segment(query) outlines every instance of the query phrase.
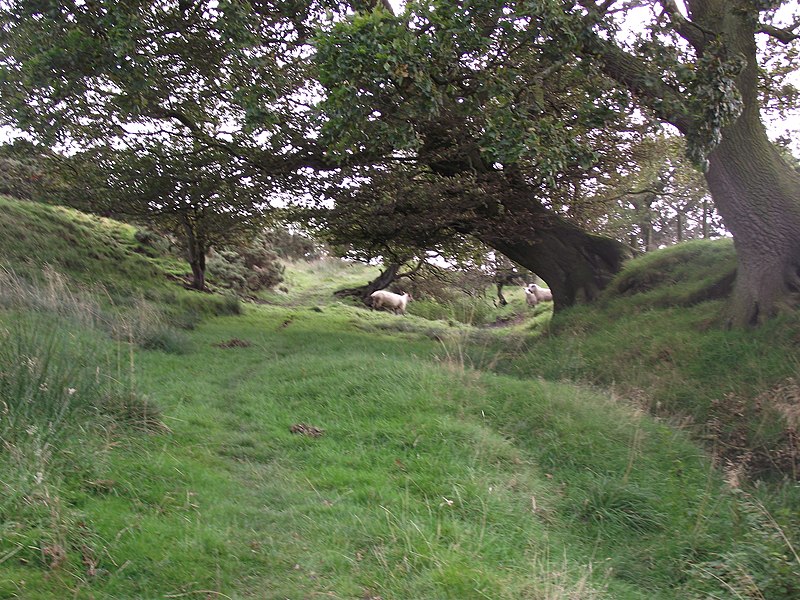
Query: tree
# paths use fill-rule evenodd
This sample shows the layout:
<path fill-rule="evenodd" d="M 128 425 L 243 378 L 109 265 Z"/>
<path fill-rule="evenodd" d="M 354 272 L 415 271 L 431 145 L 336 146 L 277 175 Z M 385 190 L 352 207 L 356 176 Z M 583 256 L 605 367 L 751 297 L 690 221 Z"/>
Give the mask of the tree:
<path fill-rule="evenodd" d="M 552 176 L 565 164 L 556 157 L 569 155 L 569 141 L 553 133 L 555 123 L 566 123 L 562 129 L 574 132 L 575 122 L 554 110 L 553 82 L 570 75 L 580 79 L 574 90 L 593 91 L 582 101 L 568 95 L 573 114 L 597 119 L 601 108 L 622 114 L 638 109 L 676 127 L 687 139 L 690 157 L 703 168 L 714 202 L 737 245 L 738 270 L 731 310 L 732 324 L 756 324 L 773 315 L 800 290 L 800 174 L 791 169 L 767 137 L 759 107 L 759 56 L 755 36 L 762 33 L 787 44 L 797 42 L 796 26 L 777 27 L 774 8 L 786 3 L 749 0 L 687 0 L 685 15 L 673 0 L 628 3 L 615 0 L 567 2 L 489 2 L 479 5 L 441 0 L 423 3 L 409 2 L 401 18 L 390 17 L 382 8 L 329 32 L 320 53 L 340 57 L 339 65 L 326 60 L 332 121 L 347 113 L 361 130 L 379 138 L 394 138 L 396 147 L 424 151 L 436 137 L 451 148 L 453 140 L 436 133 L 422 133 L 411 125 L 422 115 L 440 115 L 457 103 L 474 145 L 463 145 L 462 157 L 472 157 L 477 149 L 490 157 L 488 165 L 516 163 L 537 149 L 536 169 Z M 652 18 L 636 44 L 627 44 L 619 35 L 620 25 L 631 6 L 650 6 Z M 335 138 L 340 147 L 357 146 L 359 141 L 340 127 Z M 349 77 L 341 68 L 349 65 Z"/>
<path fill-rule="evenodd" d="M 192 273 L 191 287 L 200 290 L 205 289 L 206 258 L 211 247 L 219 249 L 252 237 L 262 229 L 269 209 L 262 196 L 265 185 L 259 178 L 261 172 L 226 153 L 197 147 L 193 143 L 180 148 L 173 144 L 152 143 L 140 149 L 119 151 L 100 149 L 85 152 L 70 159 L 62 159 L 60 169 L 71 185 L 71 192 L 65 199 L 69 204 L 98 213 L 148 224 L 155 229 L 175 235 L 183 244 Z"/>
<path fill-rule="evenodd" d="M 47 143 L 117 143 L 158 130 L 173 136 L 190 135 L 200 144 L 246 159 L 284 186 L 307 184 L 305 168 L 329 169 L 335 166 L 316 136 L 317 123 L 324 122 L 327 144 L 343 164 L 413 160 L 437 177 L 472 176 L 477 189 L 490 189 L 479 218 L 482 225 L 504 214 L 502 225 L 527 221 L 528 236 L 514 240 L 505 230 L 479 227 L 471 233 L 539 273 L 554 287 L 558 306 L 595 297 L 628 254 L 623 246 L 586 233 L 550 202 L 552 190 L 580 179 L 593 193 L 607 169 L 599 164 L 620 158 L 633 141 L 621 134 L 636 115 L 649 115 L 675 126 L 686 138 L 691 158 L 702 167 L 716 206 L 735 239 L 739 263 L 730 321 L 737 324 L 756 324 L 774 314 L 800 291 L 800 174 L 791 169 L 765 135 L 758 95 L 779 92 L 785 104 L 797 96 L 772 75 L 761 79 L 756 34 L 786 44 L 796 44 L 796 26 L 780 27 L 774 8 L 790 3 L 764 0 L 687 0 L 685 13 L 674 0 L 487 1 L 478 3 L 449 0 L 409 1 L 402 17 L 391 16 L 386 1 L 366 0 L 351 3 L 359 12 L 345 24 L 337 24 L 348 3 L 331 0 L 241 2 L 212 0 L 151 2 L 43 2 L 0 3 L 0 119 L 20 126 Z M 316 23 L 323 29 L 316 42 L 322 82 L 328 89 L 324 117 L 315 113 L 309 41 Z M 636 43 L 629 43 L 618 33 L 628 11 L 643 6 L 651 8 L 649 23 Z"/>
<path fill-rule="evenodd" d="M 314 84 L 309 73 L 313 24 L 346 8 L 339 0 L 309 0 L 240 2 L 233 0 L 167 0 L 163 2 L 119 2 L 108 0 L 61 2 L 46 0 L 37 2 L 11 1 L 0 3 L 0 124 L 12 124 L 46 147 L 73 152 L 101 146 L 119 148 L 134 147 L 155 136 L 161 144 L 170 138 L 181 144 L 191 137 L 198 147 L 238 158 L 261 170 L 271 183 L 270 193 L 277 188 L 299 195 L 309 175 L 306 169 L 331 167 L 313 136 L 316 123 L 310 91 Z"/>
<path fill-rule="evenodd" d="M 324 12 L 343 10 L 336 0 L 297 0 L 290 2 L 209 0 L 150 2 L 119 2 L 103 0 L 79 2 L 38 2 L 9 1 L 0 4 L 0 121 L 21 128 L 44 147 L 80 154 L 73 162 L 73 183 L 86 188 L 90 174 L 95 176 L 92 204 L 98 211 L 142 219 L 179 234 L 185 240 L 195 288 L 204 288 L 205 254 L 209 246 L 223 243 L 259 226 L 264 207 L 276 190 L 293 191 L 306 184 L 302 168 L 322 164 L 322 154 L 312 142 L 308 85 L 310 21 L 319 19 Z M 71 202 L 88 206 L 84 199 L 72 194 Z"/>
<path fill-rule="evenodd" d="M 369 174 L 370 179 L 351 204 L 377 209 L 368 225 L 372 228 L 376 215 L 393 206 L 397 220 L 391 227 L 401 235 L 406 227 L 421 244 L 429 235 L 418 230 L 430 227 L 435 235 L 470 235 L 540 275 L 553 287 L 557 308 L 596 298 L 631 253 L 624 244 L 586 231 L 552 208 L 554 192 L 575 179 L 596 177 L 626 159 L 623 151 L 637 136 L 630 126 L 617 120 L 613 104 L 622 98 L 610 92 L 601 98 L 592 87 L 603 84 L 592 71 L 554 71 L 551 56 L 540 59 L 517 53 L 513 20 L 505 16 L 499 3 L 473 6 L 466 17 L 457 4 L 437 3 L 434 10 L 415 5 L 420 10 L 400 20 L 381 9 L 332 27 L 317 43 L 320 80 L 327 90 L 323 139 L 343 160 L 371 149 L 381 157 L 381 164 Z M 516 112 L 530 116 L 525 126 L 517 127 Z M 341 192 L 335 196 L 339 207 L 348 202 Z"/>
<path fill-rule="evenodd" d="M 687 0 L 685 15 L 673 0 L 648 3 L 655 7 L 653 24 L 634 49 L 627 49 L 598 35 L 599 30 L 612 27 L 615 17 L 610 11 L 613 2 L 596 3 L 586 0 L 580 2 L 586 12 L 581 21 L 598 24 L 588 31 L 576 50 L 583 56 L 597 61 L 606 75 L 633 93 L 640 104 L 687 136 L 691 155 L 705 167 L 705 176 L 715 204 L 734 238 L 738 264 L 730 321 L 738 325 L 756 324 L 772 316 L 800 290 L 800 175 L 789 166 L 769 139 L 761 118 L 759 98 L 759 55 L 755 37 L 761 32 L 786 44 L 797 41 L 796 25 L 785 29 L 759 20 L 760 16 L 772 17 L 782 2 L 743 0 Z"/>

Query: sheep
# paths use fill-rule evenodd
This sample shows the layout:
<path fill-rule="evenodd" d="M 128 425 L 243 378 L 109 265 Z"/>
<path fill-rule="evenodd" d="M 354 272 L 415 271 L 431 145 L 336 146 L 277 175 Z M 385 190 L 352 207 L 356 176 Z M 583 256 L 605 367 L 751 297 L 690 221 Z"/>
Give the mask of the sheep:
<path fill-rule="evenodd" d="M 391 310 L 396 314 L 405 314 L 407 303 L 413 299 L 411 295 L 405 292 L 401 295 L 383 290 L 379 290 L 370 295 L 373 309 L 378 309 L 384 307 Z"/>
<path fill-rule="evenodd" d="M 528 306 L 535 306 L 538 304 L 538 300 L 533 292 L 529 291 L 528 287 L 522 287 L 525 295 L 526 302 Z"/>
<path fill-rule="evenodd" d="M 552 301 L 553 299 L 551 290 L 547 288 L 543 288 L 535 284 L 529 284 L 524 290 L 527 304 L 530 306 L 536 306 L 539 302 L 546 301 Z"/>

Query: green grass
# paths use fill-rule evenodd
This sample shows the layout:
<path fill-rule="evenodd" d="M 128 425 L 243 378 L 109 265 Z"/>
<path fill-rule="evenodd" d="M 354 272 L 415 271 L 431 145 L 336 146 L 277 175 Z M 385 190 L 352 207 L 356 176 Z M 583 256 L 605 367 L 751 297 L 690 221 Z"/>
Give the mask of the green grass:
<path fill-rule="evenodd" d="M 0 461 L 0 598 L 59 599 L 253 598 L 548 599 L 794 598 L 800 562 L 795 560 L 796 493 L 790 485 L 731 491 L 704 451 L 685 432 L 648 416 L 639 405 L 619 399 L 619 380 L 594 378 L 607 364 L 593 354 L 613 324 L 585 309 L 557 326 L 563 333 L 532 341 L 547 326 L 543 309 L 506 328 L 475 328 L 458 323 L 370 311 L 331 299 L 330 291 L 369 279 L 370 269 L 328 262 L 287 268 L 287 291 L 263 296 L 268 304 L 244 306 L 219 297 L 168 287 L 159 275 L 131 283 L 112 266 L 70 275 L 71 283 L 51 285 L 24 256 L 38 256 L 63 269 L 50 246 L 33 253 L 29 236 L 1 254 L 7 265 L 24 274 L 0 290 L 0 329 L 29 343 L 0 354 L 0 399 L 19 416 L 4 430 Z M 699 344 L 693 361 L 677 364 L 681 372 L 704 371 L 724 358 L 740 365 L 748 351 L 711 353 L 725 338 L 691 336 L 673 323 L 677 344 Z M 21 204 L 14 208 L 21 230 L 32 213 L 50 228 L 66 212 Z M 700 323 L 714 315 L 708 304 L 682 311 L 666 308 L 657 318 Z M 93 296 L 88 283 L 114 285 L 122 301 L 109 302 Z M 118 225 L 97 220 L 85 240 L 104 240 Z M 557 380 L 568 377 L 614 385 L 618 394 Z M 630 381 L 646 384 L 632 352 L 619 362 L 631 364 Z M 69 393 L 71 387 L 90 388 L 93 381 L 103 383 L 91 398 Z M 141 256 L 142 268 L 159 270 L 159 260 Z M 51 366 L 44 376 L 24 359 Z M 646 347 L 645 320 L 634 337 Z M 181 315 L 187 326 L 171 338 Z M 56 387 L 55 412 L 46 408 Z M 783 375 L 763 370 L 764 380 Z M 34 244 L 51 244 L 44 233 Z"/>
<path fill-rule="evenodd" d="M 503 372 L 522 377 L 538 376 L 553 380 L 569 379 L 612 389 L 651 412 L 689 427 L 699 439 L 709 440 L 709 449 L 723 460 L 741 463 L 745 469 L 760 477 L 798 476 L 798 450 L 791 407 L 797 394 L 800 357 L 797 346 L 800 315 L 787 314 L 753 330 L 724 328 L 724 300 L 696 301 L 731 267 L 732 249 L 728 239 L 716 243 L 694 242 L 642 257 L 631 263 L 605 294 L 598 306 L 577 307 L 557 316 L 553 324 L 554 334 L 530 342 L 527 351 L 497 366 Z"/>
<path fill-rule="evenodd" d="M 559 585 L 587 585 L 616 598 L 670 598 L 673 580 L 681 575 L 685 546 L 700 554 L 714 548 L 705 519 L 692 518 L 713 475 L 696 449 L 679 434 L 631 413 L 592 393 L 563 385 L 530 382 L 479 373 L 436 356 L 436 347 L 423 340 L 398 348 L 395 341 L 352 332 L 348 308 L 331 317 L 310 311 L 295 312 L 289 325 L 285 310 L 262 308 L 202 325 L 192 334 L 194 353 L 188 356 L 145 351 L 136 358 L 138 389 L 160 407 L 171 434 L 127 436 L 104 457 L 105 470 L 92 476 L 107 483 L 99 491 L 78 480 L 65 487 L 89 522 L 90 551 L 103 575 L 89 579 L 78 564 L 80 551 L 57 569 L 58 578 L 44 568 L 26 573 L 23 598 L 53 598 L 68 585 L 100 597 L 153 597 L 209 589 L 234 597 L 297 597 L 330 592 L 348 598 L 371 592 L 393 598 L 518 598 L 547 583 L 553 560 L 580 576 Z M 303 422 L 325 429 L 319 438 L 291 434 L 290 426 Z M 677 469 L 697 495 L 663 479 L 663 472 Z M 230 336 L 251 342 L 249 347 L 219 348 Z M 656 575 L 642 556 L 671 565 Z M 688 530 L 694 534 L 673 543 L 678 533 Z M 589 566 L 601 567 L 589 577 Z"/>

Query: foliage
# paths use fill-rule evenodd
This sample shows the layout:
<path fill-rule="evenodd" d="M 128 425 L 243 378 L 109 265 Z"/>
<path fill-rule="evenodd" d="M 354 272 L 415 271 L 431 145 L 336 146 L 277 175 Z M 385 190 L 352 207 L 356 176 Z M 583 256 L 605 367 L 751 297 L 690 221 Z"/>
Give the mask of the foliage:
<path fill-rule="evenodd" d="M 652 129 L 652 117 L 679 128 L 694 163 L 704 167 L 732 125 L 752 119 L 741 132 L 748 141 L 732 145 L 744 154 L 768 142 L 760 122 L 757 82 L 762 72 L 775 81 L 763 88 L 790 99 L 793 93 L 780 84 L 786 64 L 760 69 L 754 38 L 758 31 L 790 45 L 798 38 L 791 28 L 782 28 L 774 9 L 783 3 L 748 4 L 727 17 L 718 0 L 698 1 L 688 17 L 671 3 L 653 3 L 650 17 L 632 41 L 622 38 L 622 24 L 636 5 L 607 2 L 466 3 L 449 0 L 406 3 L 403 15 L 393 15 L 385 2 L 298 1 L 289 3 L 203 2 L 128 3 L 98 2 L 76 4 L 9 2 L 0 7 L 2 116 L 53 148 L 56 143 L 135 150 L 146 139 L 183 151 L 187 145 L 223 164 L 233 157 L 265 175 L 268 192 L 279 190 L 297 206 L 326 189 L 335 201 L 353 191 L 337 189 L 324 177 L 310 177 L 310 170 L 331 171 L 338 165 L 355 167 L 365 186 L 395 174 L 398 189 L 407 189 L 408 173 L 395 165 L 411 166 L 422 196 L 431 198 L 432 207 L 420 217 L 446 210 L 415 243 L 413 256 L 423 256 L 449 238 L 452 247 L 470 234 L 539 269 L 559 254 L 565 263 L 551 276 L 558 303 L 571 304 L 580 296 L 591 300 L 617 270 L 627 252 L 622 246 L 576 234 L 562 219 L 591 220 L 596 228 L 604 226 L 602 209 L 584 210 L 607 190 L 611 173 L 632 170 L 634 143 Z M 711 167 L 717 203 L 723 203 L 731 232 L 778 231 L 788 215 L 800 222 L 793 203 L 796 175 L 772 152 L 752 152 L 752 157 L 766 157 L 753 175 Z M 764 290 L 743 267 L 735 305 L 738 324 L 773 314 L 790 293 L 789 264 L 769 269 L 778 291 Z M 403 210 L 382 216 L 381 207 L 393 199 L 366 193 L 371 211 L 357 213 L 399 234 Z M 430 178 L 462 177 L 446 203 Z M 767 170 L 774 189 L 765 195 L 759 186 L 729 180 L 740 176 L 754 181 Z M 196 287 L 202 287 L 202 252 L 192 259 Z M 540 244 L 549 259 L 537 262 L 527 244 Z M 381 231 L 379 236 L 356 237 L 361 250 L 376 238 L 387 246 Z M 559 280 L 601 270 L 600 275 L 562 284 Z M 756 225 L 761 215 L 781 214 L 776 223 Z M 747 211 L 762 199 L 781 208 Z M 736 189 L 749 196 L 735 203 L 725 191 Z M 740 251 L 757 256 L 761 245 L 739 245 Z M 563 228 L 574 234 L 529 240 Z M 395 254 L 408 259 L 408 246 L 400 239 Z M 318 82 L 326 97 L 317 107 Z M 564 243 L 571 252 L 557 252 Z"/>
<path fill-rule="evenodd" d="M 313 261 L 319 259 L 323 254 L 324 250 L 318 245 L 314 239 L 303 233 L 299 232 L 293 232 L 286 228 L 275 226 L 266 229 L 262 235 L 265 245 L 269 246 L 280 258 L 291 260 L 298 260 Z"/>
<path fill-rule="evenodd" d="M 311 20 L 343 8 L 337 0 L 290 3 L 195 2 L 139 3 L 97 2 L 79 5 L 7 3 L 0 7 L 2 46 L 0 53 L 0 115 L 52 149 L 62 144 L 81 152 L 77 158 L 59 161 L 64 173 L 72 176 L 68 203 L 105 214 L 136 219 L 179 236 L 186 248 L 193 275 L 192 286 L 203 289 L 206 251 L 263 226 L 261 219 L 275 188 L 289 189 L 298 184 L 297 170 L 320 158 L 309 139 L 307 48 Z"/>
<path fill-rule="evenodd" d="M 289 98 L 306 86 L 303 49 L 309 34 L 309 22 L 327 10 L 339 10 L 339 2 L 252 3 L 203 1 L 198 2 L 124 3 L 105 1 L 79 4 L 10 2 L 3 5 L 1 15 L 3 43 L 0 55 L 3 115 L 50 145 L 59 140 L 78 142 L 85 147 L 99 140 L 148 138 L 154 131 L 179 136 L 191 132 L 208 142 L 230 131 L 244 131 L 248 135 L 265 137 L 268 152 L 279 153 L 306 115 Z"/>
<path fill-rule="evenodd" d="M 249 247 L 243 247 L 238 251 L 230 250 L 213 251 L 208 263 L 209 273 L 215 282 L 240 294 L 248 294 L 275 287 L 283 280 L 283 273 L 285 269 L 277 260 L 277 255 L 265 246 L 262 237 Z"/>
<path fill-rule="evenodd" d="M 615 107 L 626 98 L 605 87 L 595 68 L 585 63 L 572 69 L 557 69 L 563 56 L 518 53 L 516 18 L 533 29 L 556 13 L 549 3 L 503 11 L 502 3 L 490 3 L 464 10 L 455 3 L 438 2 L 433 5 L 409 3 L 405 14 L 394 18 L 385 11 L 359 14 L 326 30 L 318 37 L 316 58 L 327 94 L 322 106 L 327 117 L 322 132 L 324 142 L 346 163 L 350 155 L 370 151 L 377 167 L 355 169 L 348 184 L 326 189 L 336 206 L 313 214 L 334 244 L 343 244 L 369 257 L 382 256 L 386 262 L 401 262 L 430 253 L 463 260 L 480 247 L 473 238 L 513 244 L 523 239 L 536 244 L 539 231 L 560 226 L 550 208 L 568 204 L 571 184 L 621 168 L 629 160 L 625 151 L 632 141 L 629 125 L 623 134 Z"/>
<path fill-rule="evenodd" d="M 514 51 L 526 29 L 532 32 L 547 25 L 564 27 L 557 39 L 565 42 L 575 32 L 569 18 L 562 18 L 555 3 L 518 6 L 511 12 L 499 2 L 464 8 L 457 3 L 442 1 L 434 4 L 408 3 L 405 14 L 396 18 L 383 11 L 360 14 L 327 30 L 317 41 L 317 60 L 321 67 L 320 81 L 330 92 L 323 105 L 329 118 L 323 131 L 336 151 L 358 151 L 367 139 L 379 149 L 386 147 L 427 152 L 446 170 L 446 160 L 461 160 L 470 145 L 484 153 L 482 163 L 519 164 L 525 157 L 537 164 L 531 175 L 534 179 L 549 179 L 563 166 L 596 161 L 582 137 L 596 125 L 609 125 L 615 114 L 613 107 L 625 98 L 593 80 L 600 90 L 585 83 L 595 72 L 590 65 L 556 71 L 550 68 L 565 55 L 521 53 Z M 434 137 L 419 134 L 425 126 L 434 127 Z M 552 102 L 553 111 L 544 111 L 546 102 Z M 528 93 L 519 93 L 520 87 L 528 87 Z M 358 85 L 341 86 L 344 80 Z"/>
<path fill-rule="evenodd" d="M 639 251 L 648 251 L 692 239 L 717 237 L 725 232 L 721 219 L 715 209 L 701 173 L 688 163 L 682 138 L 657 137 L 643 140 L 633 151 L 637 166 L 629 173 L 620 175 L 605 193 L 606 201 L 589 203 L 584 212 L 579 204 L 570 206 L 574 214 L 594 220 L 599 228 L 618 239 L 627 239 Z"/>

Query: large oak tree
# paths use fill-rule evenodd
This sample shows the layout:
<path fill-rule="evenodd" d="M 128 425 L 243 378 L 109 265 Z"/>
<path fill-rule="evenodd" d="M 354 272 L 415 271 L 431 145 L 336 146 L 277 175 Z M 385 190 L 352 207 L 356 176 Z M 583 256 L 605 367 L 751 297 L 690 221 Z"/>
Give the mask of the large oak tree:
<path fill-rule="evenodd" d="M 421 245 L 430 237 L 469 234 L 543 277 L 553 289 L 557 308 L 596 298 L 632 252 L 625 244 L 588 232 L 556 208 L 556 197 L 573 181 L 595 179 L 626 162 L 626 151 L 639 134 L 617 116 L 627 98 L 604 85 L 605 79 L 588 63 L 577 69 L 560 69 L 562 58 L 520 52 L 516 17 L 504 11 L 503 3 L 480 3 L 465 13 L 457 3 L 437 2 L 408 8 L 414 11 L 398 18 L 381 8 L 336 25 L 318 38 L 317 53 L 321 81 L 326 88 L 324 141 L 346 163 L 350 155 L 384 151 L 369 181 L 348 200 L 349 189 L 335 195 L 338 206 L 374 206 L 373 222 L 385 223 L 393 206 L 397 241 L 404 243 L 411 230 Z"/>
<path fill-rule="evenodd" d="M 606 0 L 519 2 L 408 2 L 404 13 L 396 18 L 387 16 L 384 6 L 354 19 L 322 41 L 335 47 L 326 66 L 339 80 L 329 79 L 333 120 L 346 115 L 351 126 L 337 129 L 335 139 L 345 148 L 359 145 L 347 132 L 365 132 L 369 138 L 393 138 L 395 145 L 421 154 L 437 140 L 452 149 L 454 135 L 474 141 L 473 152 L 461 151 L 462 164 L 479 173 L 483 166 L 474 158 L 479 151 L 490 167 L 533 159 L 539 173 L 559 171 L 562 166 L 541 138 L 549 123 L 561 118 L 552 109 L 548 85 L 566 72 L 584 74 L 584 88 L 597 92 L 588 102 L 571 104 L 576 115 L 597 114 L 598 107 L 649 114 L 676 127 L 687 139 L 690 156 L 704 172 L 713 199 L 737 245 L 738 269 L 730 317 L 734 324 L 755 324 L 775 314 L 782 306 L 793 305 L 800 290 L 800 175 L 787 164 L 767 136 L 761 117 L 759 93 L 760 56 L 755 36 L 763 34 L 788 45 L 797 42 L 797 24 L 781 28 L 773 20 L 776 8 L 787 2 L 744 0 L 686 0 L 684 9 L 672 0 L 629 2 Z M 650 7 L 650 17 L 636 42 L 628 43 L 618 34 L 630 8 Z M 450 110 L 453 101 L 468 115 L 443 137 L 434 116 Z M 567 148 L 566 139 L 546 138 L 556 148 Z M 435 130 L 418 125 L 425 114 Z M 623 91 L 629 102 L 611 98 Z M 371 102 L 373 110 L 356 115 Z M 545 245 L 523 254 L 541 253 Z"/>

